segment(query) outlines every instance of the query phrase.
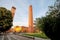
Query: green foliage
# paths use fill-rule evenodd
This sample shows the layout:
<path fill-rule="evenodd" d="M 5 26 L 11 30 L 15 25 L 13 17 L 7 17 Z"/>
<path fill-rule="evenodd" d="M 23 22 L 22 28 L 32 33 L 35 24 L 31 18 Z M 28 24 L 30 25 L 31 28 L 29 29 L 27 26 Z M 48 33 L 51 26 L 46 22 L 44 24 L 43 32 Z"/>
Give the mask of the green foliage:
<path fill-rule="evenodd" d="M 47 14 L 44 20 L 43 19 L 44 25 L 43 23 L 44 27 L 43 29 L 46 35 L 53 40 L 56 40 L 60 38 L 58 37 L 59 35 L 60 23 L 60 10 L 59 10 L 57 6 L 57 9 L 54 5 L 52 9 L 51 6 L 48 12 L 48 16 Z M 51 9 L 51 10 L 50 11 L 50 9 Z"/>
<path fill-rule="evenodd" d="M 42 28 L 43 32 L 50 38 L 53 40 L 55 40 L 59 39 L 60 40 L 59 36 L 60 34 L 59 29 L 60 31 L 60 5 L 59 7 L 60 4 L 58 6 L 58 4 L 55 4 L 55 6 L 49 6 L 49 9 L 47 13 L 46 17 L 42 17 L 41 19 L 42 19 L 42 22 L 41 23 L 37 22 L 37 23 L 43 25 L 38 27 L 39 29 L 39 27 Z M 59 1 L 55 1 L 58 2 L 60 3 Z M 41 21 L 41 20 L 40 20 L 40 21 Z"/>
<path fill-rule="evenodd" d="M 30 37 L 28 36 L 32 37 L 36 37 L 45 39 L 49 39 L 48 38 L 43 32 L 41 33 L 27 33 L 22 35 L 26 36 Z"/>
<path fill-rule="evenodd" d="M 41 29 L 42 26 L 41 27 L 42 22 L 42 19 L 40 18 L 36 18 L 35 22 L 36 28 L 39 28 L 37 29 L 42 30 L 42 27 Z"/>
<path fill-rule="evenodd" d="M 12 18 L 12 14 L 9 9 L 8 11 L 6 8 L 2 7 L 0 7 L 0 31 L 3 32 L 9 30 L 11 28 L 13 19 Z"/>

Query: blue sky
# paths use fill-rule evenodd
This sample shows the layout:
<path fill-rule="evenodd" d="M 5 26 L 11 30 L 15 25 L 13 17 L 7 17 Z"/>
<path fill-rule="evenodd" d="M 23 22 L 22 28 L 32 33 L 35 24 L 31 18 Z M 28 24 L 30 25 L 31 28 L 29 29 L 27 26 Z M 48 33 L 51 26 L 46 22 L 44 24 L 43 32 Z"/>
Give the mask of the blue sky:
<path fill-rule="evenodd" d="M 16 12 L 14 18 L 13 25 L 16 26 L 16 25 L 23 26 L 28 26 L 28 12 L 29 8 L 28 10 L 30 4 L 31 6 L 32 4 L 33 10 L 33 18 L 35 21 L 35 18 L 41 17 L 46 15 L 47 9 L 48 11 L 48 6 L 50 6 L 54 4 L 55 0 L 0 0 L 0 7 L 4 7 L 10 10 L 11 10 L 11 7 L 14 6 L 16 7 Z"/>

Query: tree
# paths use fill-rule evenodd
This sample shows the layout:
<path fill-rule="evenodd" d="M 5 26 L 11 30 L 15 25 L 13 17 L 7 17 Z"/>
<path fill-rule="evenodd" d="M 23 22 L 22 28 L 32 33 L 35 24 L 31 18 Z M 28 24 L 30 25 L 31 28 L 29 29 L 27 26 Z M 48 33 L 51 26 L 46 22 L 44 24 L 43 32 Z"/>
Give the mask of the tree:
<path fill-rule="evenodd" d="M 60 34 L 59 29 L 60 31 L 60 5 L 59 7 L 60 4 L 59 5 L 55 4 L 55 6 L 51 6 L 49 7 L 49 11 L 47 13 L 49 14 L 47 15 L 46 16 L 43 20 L 44 29 L 43 27 L 43 29 L 46 35 L 50 38 L 52 39 L 50 40 L 58 40 L 59 39 L 60 40 L 59 36 Z M 60 3 L 60 1 L 58 1 L 59 3 Z M 56 2 L 57 2 L 57 1 L 56 0 Z"/>
<path fill-rule="evenodd" d="M 43 32 L 50 38 L 51 38 L 51 40 L 60 40 L 59 34 L 60 35 L 60 31 L 59 30 L 60 30 L 60 0 L 58 0 L 55 2 L 54 6 L 49 6 L 49 9 L 46 16 L 39 19 L 39 21 L 37 22 L 37 25 L 39 26 L 38 28 L 42 28 Z M 57 3 L 59 3 L 57 4 Z M 42 21 L 41 20 L 42 20 Z M 41 21 L 41 22 L 40 21 Z"/>
<path fill-rule="evenodd" d="M 0 32 L 3 32 L 9 30 L 13 24 L 12 25 L 13 19 L 11 11 L 6 9 L 7 8 L 1 7 L 0 8 Z"/>
<path fill-rule="evenodd" d="M 35 22 L 34 25 L 35 23 L 35 28 L 39 29 L 41 32 L 43 29 L 43 24 L 42 26 L 43 22 L 42 18 L 36 18 Z"/>

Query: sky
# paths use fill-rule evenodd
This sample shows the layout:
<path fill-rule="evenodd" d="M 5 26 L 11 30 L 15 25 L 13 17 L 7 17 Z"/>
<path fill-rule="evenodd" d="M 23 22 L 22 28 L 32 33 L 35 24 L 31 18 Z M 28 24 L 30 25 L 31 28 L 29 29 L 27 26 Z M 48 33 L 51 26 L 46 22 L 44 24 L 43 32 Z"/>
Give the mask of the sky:
<path fill-rule="evenodd" d="M 4 7 L 10 10 L 11 10 L 12 5 L 13 6 L 16 7 L 16 10 L 13 21 L 13 26 L 18 26 L 16 25 L 23 26 L 28 26 L 28 13 L 30 12 L 28 12 L 30 4 L 31 6 L 32 4 L 33 12 L 33 20 L 37 19 L 36 18 L 45 16 L 47 11 L 48 11 L 48 6 L 54 5 L 54 2 L 57 0 L 0 0 L 0 7 Z"/>

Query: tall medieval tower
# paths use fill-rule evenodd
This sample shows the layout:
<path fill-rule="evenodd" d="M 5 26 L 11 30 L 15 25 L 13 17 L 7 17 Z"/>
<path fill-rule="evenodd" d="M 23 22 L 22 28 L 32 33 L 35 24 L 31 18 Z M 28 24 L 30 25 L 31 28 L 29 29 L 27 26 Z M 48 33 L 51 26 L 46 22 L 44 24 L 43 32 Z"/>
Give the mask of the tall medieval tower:
<path fill-rule="evenodd" d="M 32 5 L 30 5 L 29 8 L 29 12 L 28 17 L 29 15 L 28 20 L 29 20 L 28 23 L 28 31 L 29 33 L 33 33 L 34 29 L 33 24 L 33 14 L 32 9 Z"/>
<path fill-rule="evenodd" d="M 12 15 L 12 17 L 14 17 L 16 9 L 13 5 L 11 9 Z"/>

